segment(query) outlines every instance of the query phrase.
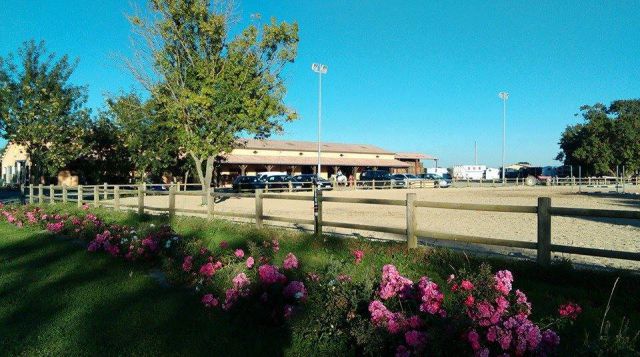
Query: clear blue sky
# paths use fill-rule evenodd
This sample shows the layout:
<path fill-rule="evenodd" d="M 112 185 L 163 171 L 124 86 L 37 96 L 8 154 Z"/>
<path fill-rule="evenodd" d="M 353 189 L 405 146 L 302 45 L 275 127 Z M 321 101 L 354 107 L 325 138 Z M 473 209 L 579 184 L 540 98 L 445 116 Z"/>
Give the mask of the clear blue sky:
<path fill-rule="evenodd" d="M 507 122 L 507 162 L 528 161 L 538 164 L 554 164 L 559 135 L 566 126 L 580 120 L 574 116 L 580 105 L 640 96 L 640 1 L 537 1 L 523 2 L 501 1 L 428 2 L 422 1 L 346 1 L 254 0 L 239 2 L 239 13 L 244 24 L 250 23 L 250 13 L 261 13 L 263 21 L 271 16 L 300 23 L 299 59 L 287 71 L 288 95 L 286 101 L 301 114 L 300 120 L 286 126 L 285 139 L 316 140 L 317 79 L 309 68 L 312 61 L 329 65 L 329 72 L 324 79 L 323 140 L 338 142 L 370 143 L 395 151 L 417 151 L 439 156 L 443 165 L 472 163 L 474 140 L 478 142 L 479 161 L 494 166 L 501 164 L 502 104 L 496 93 L 502 90 L 510 92 Z M 128 54 L 130 28 L 123 15 L 131 11 L 129 0 L 82 1 L 62 0 L 3 0 L 0 9 L 0 54 L 5 55 L 29 39 L 45 39 L 49 49 L 79 58 L 80 62 L 72 81 L 89 86 L 89 107 L 100 108 L 106 94 L 131 89 L 136 84 L 111 56 L 116 53 Z"/>

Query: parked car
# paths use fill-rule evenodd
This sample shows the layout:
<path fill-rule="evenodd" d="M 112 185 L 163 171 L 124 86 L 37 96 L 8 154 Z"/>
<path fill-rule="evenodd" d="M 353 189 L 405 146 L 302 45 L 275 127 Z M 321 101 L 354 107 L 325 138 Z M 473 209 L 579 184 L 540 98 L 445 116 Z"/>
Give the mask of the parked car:
<path fill-rule="evenodd" d="M 287 189 L 290 187 L 294 189 L 298 189 L 302 188 L 303 184 L 299 182 L 294 182 L 292 177 L 288 175 L 274 175 L 269 177 L 263 182 L 266 186 L 266 189 L 270 190 L 274 189 L 277 190 L 282 190 Z M 291 186 L 288 184 L 291 183 Z"/>
<path fill-rule="evenodd" d="M 448 179 L 440 175 L 432 173 L 427 173 L 425 174 L 421 174 L 420 177 L 427 180 L 433 180 L 436 187 L 446 188 L 451 186 L 452 181 L 450 178 Z"/>
<path fill-rule="evenodd" d="M 389 172 L 382 170 L 367 170 L 363 171 L 360 177 L 360 185 L 364 187 L 374 187 L 374 181 L 375 183 L 375 187 L 394 187 L 401 188 L 406 186 L 404 180 L 398 180 L 393 178 Z"/>
<path fill-rule="evenodd" d="M 145 182 L 146 190 L 151 191 L 168 191 L 168 184 L 155 184 L 153 183 L 149 180 L 145 180 Z"/>
<path fill-rule="evenodd" d="M 415 175 L 411 174 L 396 174 L 392 175 L 392 178 L 396 180 L 401 180 L 408 181 L 411 183 L 412 181 L 417 182 L 418 182 L 422 179 L 421 178 Z"/>
<path fill-rule="evenodd" d="M 257 176 L 239 176 L 234 179 L 232 186 L 234 192 L 251 191 L 255 191 L 257 189 L 265 189 L 265 183 L 259 180 Z"/>
<path fill-rule="evenodd" d="M 310 189 L 312 188 L 314 179 L 316 179 L 318 185 L 321 190 L 332 190 L 333 186 L 332 182 L 321 177 L 318 177 L 314 174 L 300 174 L 302 175 L 297 175 L 293 177 L 293 182 L 300 183 L 302 188 L 306 188 Z"/>

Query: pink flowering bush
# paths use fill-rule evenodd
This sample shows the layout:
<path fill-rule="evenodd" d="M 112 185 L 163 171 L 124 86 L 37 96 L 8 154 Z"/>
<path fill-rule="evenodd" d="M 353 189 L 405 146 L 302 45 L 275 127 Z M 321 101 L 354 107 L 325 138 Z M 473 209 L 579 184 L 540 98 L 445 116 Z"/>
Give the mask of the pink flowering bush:
<path fill-rule="evenodd" d="M 88 210 L 73 214 L 51 214 L 40 208 L 0 206 L 0 219 L 19 227 L 26 225 L 45 229 L 54 235 L 82 239 L 88 252 L 134 261 L 159 259 L 170 283 L 194 290 L 205 311 L 241 312 L 270 323 L 296 323 L 295 317 L 303 308 L 315 311 L 313 321 L 305 321 L 305 326 L 298 326 L 302 335 L 311 337 L 316 344 L 341 346 L 336 340 L 345 341 L 343 347 L 355 346 L 357 354 L 409 356 L 429 354 L 440 355 L 513 355 L 553 355 L 562 340 L 554 329 L 579 318 L 583 308 L 570 301 L 558 307 L 558 317 L 541 324 L 531 321 L 532 306 L 525 293 L 514 286 L 514 275 L 506 269 L 492 273 L 487 265 L 473 272 L 462 271 L 444 281 L 436 277 L 414 275 L 405 277 L 392 263 L 360 275 L 367 266 L 361 265 L 365 253 L 359 250 L 352 251 L 354 260 L 331 261 L 319 271 L 303 272 L 300 267 L 307 267 L 292 253 L 284 254 L 277 239 L 254 239 L 247 242 L 246 247 L 230 247 L 225 241 L 209 250 L 196 240 L 187 242 L 165 225 L 130 227 L 105 222 Z"/>
<path fill-rule="evenodd" d="M 405 356 L 421 354 L 427 351 L 434 353 L 445 351 L 451 353 L 457 348 L 460 354 L 472 354 L 480 356 L 499 355 L 545 355 L 553 353 L 560 340 L 556 332 L 549 329 L 544 329 L 529 319 L 532 307 L 525 294 L 519 290 L 513 290 L 513 274 L 505 269 L 492 274 L 487 266 L 483 266 L 478 273 L 460 278 L 450 276 L 444 289 L 427 277 L 421 277 L 417 283 L 401 275 L 393 265 L 384 265 L 378 290 L 369 305 L 370 323 L 380 331 L 386 332 L 395 348 L 395 354 Z M 569 316 L 575 309 L 568 304 L 562 311 Z M 459 345 L 449 345 L 450 341 L 459 341 Z M 445 295 L 448 295 L 449 304 L 445 304 Z M 442 345 L 443 341 L 449 341 L 446 345 Z"/>

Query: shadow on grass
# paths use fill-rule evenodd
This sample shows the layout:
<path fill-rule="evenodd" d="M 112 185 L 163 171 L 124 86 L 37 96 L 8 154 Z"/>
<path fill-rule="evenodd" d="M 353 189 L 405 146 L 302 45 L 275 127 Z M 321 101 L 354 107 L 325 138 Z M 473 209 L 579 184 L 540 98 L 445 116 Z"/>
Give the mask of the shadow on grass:
<path fill-rule="evenodd" d="M 201 305 L 198 297 L 179 288 L 162 288 L 148 275 L 148 266 L 121 261 L 99 253 L 89 253 L 66 240 L 47 237 L 34 233 L 26 238 L 3 240 L 0 245 L 0 350 L 3 355 L 39 355 L 44 354 L 63 355 L 128 355 L 133 354 L 156 355 L 208 355 L 212 354 L 235 355 L 283 355 L 291 340 L 290 331 L 287 327 L 262 326 L 244 312 L 222 314 L 218 311 L 207 311 Z"/>

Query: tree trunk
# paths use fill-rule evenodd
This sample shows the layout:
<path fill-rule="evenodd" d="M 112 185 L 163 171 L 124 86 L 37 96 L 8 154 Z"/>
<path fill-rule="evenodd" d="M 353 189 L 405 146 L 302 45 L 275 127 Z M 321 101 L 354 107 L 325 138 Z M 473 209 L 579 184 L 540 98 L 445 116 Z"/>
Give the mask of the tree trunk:
<path fill-rule="evenodd" d="M 202 164 L 205 158 L 197 157 L 194 153 L 190 153 L 195 162 L 196 169 L 201 186 L 203 194 L 202 200 L 202 205 L 207 205 L 207 199 L 204 194 L 207 193 L 211 184 L 213 173 L 213 167 L 215 156 L 211 156 L 207 157 L 206 162 L 205 171 L 202 170 Z"/>

